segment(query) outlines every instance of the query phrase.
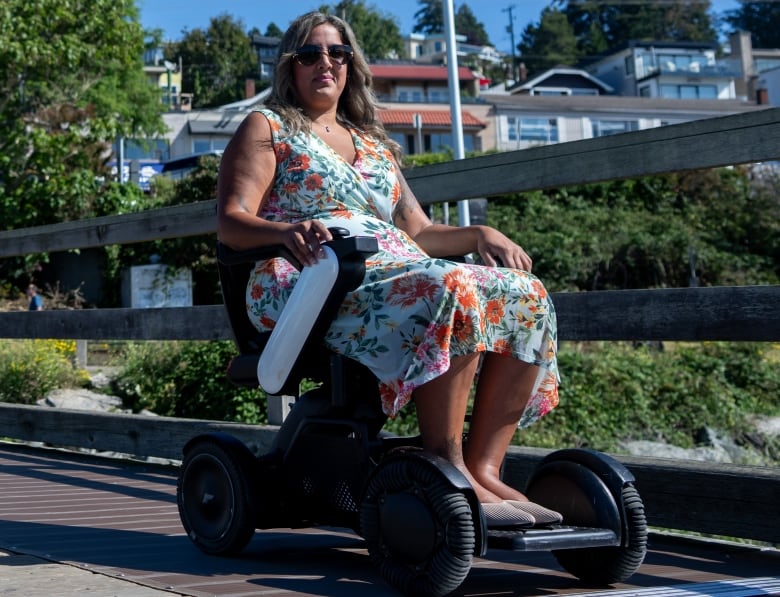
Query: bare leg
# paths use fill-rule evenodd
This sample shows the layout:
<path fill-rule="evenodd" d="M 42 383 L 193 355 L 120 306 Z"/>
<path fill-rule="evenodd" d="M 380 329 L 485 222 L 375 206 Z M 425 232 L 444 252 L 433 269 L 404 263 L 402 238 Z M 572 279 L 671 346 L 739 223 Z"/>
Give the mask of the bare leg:
<path fill-rule="evenodd" d="M 481 485 L 470 472 L 464 460 L 462 440 L 463 429 L 469 395 L 479 361 L 479 354 L 473 354 L 452 359 L 450 369 L 444 374 L 416 389 L 414 395 L 418 420 L 424 448 L 429 451 L 446 459 L 462 472 L 472 485 L 481 503 L 501 502 L 502 498 Z"/>
<path fill-rule="evenodd" d="M 517 490 L 500 481 L 500 468 L 507 449 L 517 428 L 517 424 L 534 389 L 539 371 L 539 367 L 494 353 L 486 353 L 480 373 L 464 457 L 467 467 L 478 484 L 503 499 L 516 500 L 527 500 L 526 496 Z"/>

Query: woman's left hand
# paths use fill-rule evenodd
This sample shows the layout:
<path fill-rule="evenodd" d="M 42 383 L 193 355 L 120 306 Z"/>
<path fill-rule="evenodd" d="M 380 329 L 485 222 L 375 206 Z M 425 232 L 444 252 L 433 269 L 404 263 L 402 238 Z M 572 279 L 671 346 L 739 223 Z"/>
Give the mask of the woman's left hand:
<path fill-rule="evenodd" d="M 531 271 L 533 262 L 529 255 L 522 248 L 500 232 L 490 227 L 480 227 L 480 233 L 477 247 L 477 251 L 485 265 L 494 267 L 499 266 Z"/>

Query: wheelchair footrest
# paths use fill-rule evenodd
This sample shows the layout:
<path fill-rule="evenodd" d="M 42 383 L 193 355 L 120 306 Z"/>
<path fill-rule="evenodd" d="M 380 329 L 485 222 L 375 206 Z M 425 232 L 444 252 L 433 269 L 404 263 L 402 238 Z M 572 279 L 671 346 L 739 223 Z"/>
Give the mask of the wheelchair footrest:
<path fill-rule="evenodd" d="M 504 530 L 488 529 L 488 547 L 514 551 L 545 551 L 601 547 L 611 547 L 620 545 L 620 539 L 612 529 L 565 526 L 556 526 L 547 528 L 519 529 L 510 529 Z"/>

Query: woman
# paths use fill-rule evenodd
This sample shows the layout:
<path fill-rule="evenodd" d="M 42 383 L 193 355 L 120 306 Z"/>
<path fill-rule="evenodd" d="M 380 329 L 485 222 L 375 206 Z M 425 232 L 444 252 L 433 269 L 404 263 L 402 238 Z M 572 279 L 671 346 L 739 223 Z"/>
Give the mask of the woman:
<path fill-rule="evenodd" d="M 490 526 L 547 524 L 560 521 L 560 515 L 529 502 L 525 495 L 501 482 L 498 471 L 515 429 L 531 423 L 557 405 L 556 327 L 554 309 L 542 284 L 530 274 L 532 262 L 523 249 L 489 226 L 451 227 L 430 222 L 401 174 L 399 146 L 389 139 L 376 115 L 369 68 L 357 45 L 351 28 L 339 18 L 314 12 L 297 18 L 282 38 L 272 92 L 264 110 L 251 113 L 241 125 L 223 155 L 218 184 L 218 236 L 222 242 L 236 249 L 283 243 L 304 265 L 316 263 L 319 244 L 331 239 L 328 226 L 341 226 L 354 234 L 376 236 L 381 250 L 368 261 L 364 284 L 348 296 L 324 340 L 331 349 L 364 363 L 379 379 L 383 410 L 391 417 L 413 398 L 415 404 L 424 448 L 449 460 L 473 485 Z M 258 263 L 247 289 L 248 316 L 260 330 L 271 330 L 298 274 L 282 259 Z M 466 448 L 461 440 L 469 393 L 479 367 L 479 375 Z M 486 266 L 460 265 L 440 257 L 477 252 Z"/>

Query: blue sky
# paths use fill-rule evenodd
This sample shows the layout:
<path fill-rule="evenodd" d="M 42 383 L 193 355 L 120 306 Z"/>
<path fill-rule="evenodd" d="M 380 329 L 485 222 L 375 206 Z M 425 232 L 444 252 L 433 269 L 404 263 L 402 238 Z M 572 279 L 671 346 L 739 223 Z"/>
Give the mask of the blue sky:
<path fill-rule="evenodd" d="M 243 21 L 246 29 L 256 27 L 263 32 L 271 21 L 284 30 L 292 19 L 305 12 L 319 8 L 323 4 L 333 5 L 337 3 L 321 0 L 223 0 L 219 2 L 200 0 L 138 0 L 142 23 L 145 28 L 159 28 L 165 32 L 165 39 L 179 40 L 183 29 L 208 28 L 210 18 L 226 13 Z M 466 2 L 479 21 L 483 23 L 491 40 L 499 51 L 511 53 L 511 38 L 507 31 L 510 21 L 508 9 L 511 5 L 514 19 L 515 43 L 519 42 L 520 34 L 529 23 L 538 22 L 542 10 L 549 4 L 549 0 L 471 0 Z M 396 0 L 385 2 L 368 0 L 367 5 L 373 7 L 386 16 L 396 16 L 402 34 L 410 33 L 415 22 L 414 14 L 421 8 L 418 0 Z M 719 13 L 739 7 L 737 0 L 712 0 L 713 10 Z M 453 0 L 456 9 L 463 1 Z"/>

